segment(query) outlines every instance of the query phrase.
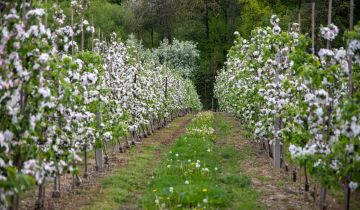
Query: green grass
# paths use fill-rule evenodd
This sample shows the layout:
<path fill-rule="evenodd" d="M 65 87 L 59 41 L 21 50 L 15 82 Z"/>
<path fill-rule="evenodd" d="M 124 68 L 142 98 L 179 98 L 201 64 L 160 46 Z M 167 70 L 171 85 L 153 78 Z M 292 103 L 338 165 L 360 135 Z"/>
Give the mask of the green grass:
<path fill-rule="evenodd" d="M 229 204 L 232 199 L 232 195 L 225 186 L 224 182 L 238 182 L 237 178 L 220 179 L 220 169 L 219 154 L 214 147 L 214 134 L 202 132 L 210 128 L 213 129 L 214 125 L 213 116 L 200 116 L 189 125 L 187 134 L 177 139 L 176 143 L 172 148 L 152 182 L 148 191 L 143 200 L 143 209 L 160 209 L 164 208 L 171 209 L 184 209 L 205 208 L 209 209 L 218 208 L 223 208 Z M 207 113 L 207 115 L 212 115 L 212 113 Z"/>
<path fill-rule="evenodd" d="M 219 170 L 215 168 L 219 167 L 218 158 L 216 153 L 212 151 L 208 152 L 208 149 L 213 147 L 213 142 L 206 139 L 204 140 L 187 136 L 184 136 L 178 139 L 171 152 L 154 179 L 147 194 L 143 200 L 143 209 L 156 209 L 161 206 L 172 209 L 177 208 L 190 208 L 210 206 L 219 207 L 224 207 L 231 201 L 231 195 L 223 187 L 219 186 L 222 183 L 218 179 Z M 169 191 L 171 186 L 174 192 Z M 199 168 L 196 167 L 198 159 Z M 188 180 L 189 184 L 185 184 Z M 159 204 L 157 205 L 157 200 Z"/>
<path fill-rule="evenodd" d="M 265 207 L 260 203 L 257 200 L 260 193 L 254 189 L 251 185 L 251 180 L 249 175 L 245 174 L 241 168 L 241 164 L 245 161 L 250 161 L 251 153 L 252 151 L 250 149 L 242 147 L 238 148 L 235 145 L 236 141 L 240 141 L 239 136 L 241 135 L 235 128 L 234 122 L 229 120 L 221 114 L 217 114 L 217 141 L 219 142 L 218 151 L 221 156 L 221 169 L 222 173 L 218 180 L 222 180 L 228 191 L 231 191 L 232 199 L 226 209 L 244 209 L 248 210 L 257 209 L 265 209 Z"/>
<path fill-rule="evenodd" d="M 143 199 L 142 204 L 142 209 L 261 209 L 264 207 L 256 201 L 259 193 L 252 188 L 250 177 L 242 172 L 240 165 L 243 158 L 241 153 L 229 141 L 229 136 L 234 132 L 232 124 L 220 118 L 215 122 L 218 129 L 217 136 L 218 142 L 207 138 L 206 135 L 185 135 L 178 139 L 160 168 L 157 173 Z M 202 121 L 204 122 L 193 122 L 188 128 L 203 128 L 207 126 L 214 127 L 214 122 Z M 196 161 L 199 160 L 200 167 L 196 168 Z M 209 172 L 203 172 L 204 168 L 209 169 Z M 189 184 L 184 183 L 189 180 Z"/>

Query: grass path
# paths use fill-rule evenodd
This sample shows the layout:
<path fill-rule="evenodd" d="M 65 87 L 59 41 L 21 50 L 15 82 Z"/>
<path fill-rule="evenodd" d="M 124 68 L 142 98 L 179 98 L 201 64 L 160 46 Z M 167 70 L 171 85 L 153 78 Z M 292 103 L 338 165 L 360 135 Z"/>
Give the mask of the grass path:
<path fill-rule="evenodd" d="M 113 175 L 109 176 L 102 180 L 99 192 L 91 196 L 91 200 L 80 209 L 103 209 L 124 209 L 128 210 L 133 209 L 139 209 L 138 202 L 141 197 L 157 167 L 169 149 L 171 143 L 174 140 L 184 132 L 186 126 L 192 118 L 192 114 L 187 116 L 179 118 L 172 122 L 165 128 L 158 131 L 153 135 L 143 141 L 141 145 L 130 150 L 127 155 L 129 158 L 127 165 L 119 168 L 114 171 Z"/>
<path fill-rule="evenodd" d="M 225 152 L 225 156 L 228 152 L 233 158 L 224 161 L 224 166 L 230 174 L 242 174 L 250 178 L 251 182 L 249 193 L 245 190 L 237 191 L 236 198 L 229 209 L 302 209 L 317 209 L 309 193 L 305 193 L 300 184 L 292 182 L 289 174 L 282 169 L 275 169 L 272 165 L 267 155 L 259 149 L 259 146 L 247 138 L 241 127 L 240 122 L 232 116 L 222 113 L 217 113 L 218 129 L 218 142 Z"/>
<path fill-rule="evenodd" d="M 203 126 L 215 127 L 216 139 L 211 140 L 211 135 L 194 135 L 187 133 L 176 141 L 167 157 L 162 163 L 161 167 L 157 170 L 155 179 L 151 183 L 149 188 L 143 199 L 142 209 L 199 209 L 264 209 L 264 205 L 257 200 L 260 194 L 251 184 L 251 177 L 245 173 L 242 167 L 242 163 L 248 156 L 236 146 L 238 142 L 240 133 L 238 131 L 239 128 L 232 117 L 226 117 L 221 113 L 216 113 L 215 119 L 211 124 L 193 122 L 189 125 L 196 129 L 207 130 Z"/>
<path fill-rule="evenodd" d="M 218 152 L 220 153 L 222 172 L 221 176 L 233 194 L 233 198 L 226 209 L 244 209 L 248 210 L 253 209 L 264 209 L 264 205 L 257 201 L 260 193 L 251 186 L 251 179 L 250 175 L 244 172 L 242 165 L 244 161 L 248 161 L 252 151 L 242 147 L 239 147 L 239 141 L 243 140 L 241 131 L 239 126 L 233 117 L 228 116 L 222 113 L 215 113 L 215 125 L 217 136 L 216 145 L 217 143 Z"/>

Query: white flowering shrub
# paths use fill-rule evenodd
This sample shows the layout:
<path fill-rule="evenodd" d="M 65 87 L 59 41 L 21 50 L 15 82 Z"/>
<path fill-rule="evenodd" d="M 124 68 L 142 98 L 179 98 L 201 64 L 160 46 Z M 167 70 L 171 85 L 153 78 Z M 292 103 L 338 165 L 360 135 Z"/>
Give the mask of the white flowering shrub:
<path fill-rule="evenodd" d="M 200 54 L 196 47 L 195 43 L 191 41 L 181 41 L 174 38 L 171 45 L 167 39 L 166 39 L 161 42 L 159 47 L 153 50 L 153 56 L 155 60 L 158 64 L 162 64 L 178 72 L 183 76 L 188 77 L 192 77 L 198 66 L 197 61 L 199 58 Z"/>
<path fill-rule="evenodd" d="M 271 19 L 272 28 L 268 27 L 255 29 L 250 40 L 243 39 L 236 34 L 237 38 L 234 45 L 229 52 L 226 67 L 218 76 L 215 87 L 215 93 L 219 101 L 221 109 L 232 112 L 244 122 L 244 127 L 253 134 L 257 141 L 264 142 L 280 141 L 289 145 L 290 156 L 302 165 L 306 165 L 310 172 L 325 186 L 330 187 L 337 184 L 339 180 L 350 185 L 353 189 L 360 180 L 360 141 L 359 130 L 360 126 L 359 115 L 360 111 L 359 102 L 359 84 L 358 79 L 360 75 L 358 61 L 359 48 L 357 47 L 359 33 L 358 26 L 354 32 L 350 32 L 347 50 L 343 48 L 335 49 L 320 49 L 318 55 L 313 55 L 306 52 L 309 47 L 309 39 L 297 32 L 297 24 L 294 25 L 291 32 L 282 32 L 278 25 L 279 21 L 275 15 Z M 336 26 L 332 24 L 320 30 L 321 35 L 328 40 L 333 40 L 339 32 Z M 349 94 L 350 66 L 352 70 L 352 80 L 354 84 L 354 94 Z M 352 65 L 349 64 L 349 54 L 353 59 Z"/>

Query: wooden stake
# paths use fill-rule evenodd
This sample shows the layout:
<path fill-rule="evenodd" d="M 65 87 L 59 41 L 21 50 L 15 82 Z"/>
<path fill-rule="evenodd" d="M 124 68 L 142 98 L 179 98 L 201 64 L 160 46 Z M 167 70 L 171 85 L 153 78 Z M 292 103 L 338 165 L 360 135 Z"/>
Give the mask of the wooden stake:
<path fill-rule="evenodd" d="M 48 25 L 48 15 L 46 10 L 45 15 L 45 26 L 47 29 Z M 45 0 L 45 5 L 47 8 L 47 0 Z"/>
<path fill-rule="evenodd" d="M 349 95 L 352 103 L 354 89 L 353 84 L 353 79 L 352 60 L 352 55 L 350 54 L 348 54 L 348 60 L 349 78 Z M 344 200 L 345 198 L 344 204 L 344 208 L 345 210 L 349 210 L 350 208 L 350 203 L 351 189 L 350 191 L 348 180 L 349 180 L 349 176 L 347 176 L 347 180 L 345 182 L 345 192 Z M 354 7 L 354 0 L 350 0 L 350 5 L 349 25 L 349 30 L 353 30 L 353 25 Z M 346 51 L 349 52 L 349 49 Z"/>
<path fill-rule="evenodd" d="M 346 185 L 344 189 L 344 195 L 345 193 L 344 200 L 345 198 L 344 205 L 344 210 L 349 210 L 350 208 L 350 197 L 351 191 L 349 187 L 348 183 L 346 180 L 345 185 Z"/>
<path fill-rule="evenodd" d="M 84 176 L 83 174 L 84 178 L 87 178 L 88 176 L 88 168 L 87 153 L 87 149 L 85 145 L 84 156 Z"/>
<path fill-rule="evenodd" d="M 102 170 L 103 166 L 103 165 L 102 148 L 96 148 L 95 151 L 95 167 L 96 171 L 98 171 Z M 101 115 L 100 111 L 97 111 L 96 114 L 97 127 L 100 128 L 101 120 Z"/>
<path fill-rule="evenodd" d="M 82 17 L 81 30 L 81 50 L 83 53 L 84 49 L 84 23 L 83 25 L 84 20 Z"/>
<path fill-rule="evenodd" d="M 354 91 L 353 80 L 352 60 L 352 55 L 349 55 L 348 58 L 349 77 L 349 91 L 351 98 L 352 96 Z M 354 0 L 350 0 L 350 10 L 349 25 L 349 29 L 352 30 L 353 30 L 353 25 L 354 7 Z"/>
<path fill-rule="evenodd" d="M 96 167 L 95 165 L 96 171 L 101 171 L 103 167 L 102 151 L 102 149 L 100 148 L 96 148 L 95 152 L 96 160 L 95 158 L 96 162 Z"/>
<path fill-rule="evenodd" d="M 281 154 L 280 150 L 281 150 L 280 146 L 280 142 L 278 140 L 274 140 L 276 141 L 273 141 L 273 163 L 276 168 L 281 168 Z"/>
<path fill-rule="evenodd" d="M 298 11 L 298 19 L 299 29 L 299 33 L 301 33 L 301 6 L 302 0 L 299 0 Z"/>
<path fill-rule="evenodd" d="M 310 189 L 309 181 L 307 173 L 307 168 L 305 164 L 304 168 L 305 182 L 305 191 L 309 191 Z"/>
<path fill-rule="evenodd" d="M 96 32 L 92 31 L 90 32 L 92 33 L 91 38 L 91 47 L 92 45 L 91 49 L 93 52 L 94 48 L 94 33 Z M 92 30 L 94 29 L 94 22 L 92 17 Z"/>
<path fill-rule="evenodd" d="M 84 13 L 85 9 L 84 0 L 82 0 L 82 15 L 81 22 L 82 20 L 81 27 L 81 50 L 83 53 L 84 49 Z"/>
<path fill-rule="evenodd" d="M 323 210 L 326 210 L 327 208 L 327 203 L 326 199 L 327 195 L 327 189 L 326 187 L 322 187 L 321 192 L 321 204 L 320 208 Z M 328 27 L 331 23 L 332 19 L 332 0 L 329 0 L 328 7 Z M 327 40 L 327 49 L 330 49 L 330 40 Z"/>
<path fill-rule="evenodd" d="M 323 210 L 326 210 L 327 208 L 327 201 L 326 203 L 327 198 L 326 200 L 327 194 L 327 189 L 326 187 L 322 187 L 321 192 L 321 202 L 320 206 L 321 204 L 320 208 Z"/>
<path fill-rule="evenodd" d="M 276 136 L 273 142 L 273 163 L 276 168 L 281 168 L 281 153 L 280 138 L 279 140 Z M 277 108 L 276 113 L 274 125 L 275 133 L 281 129 L 281 118 L 277 115 L 279 115 L 279 111 Z M 276 86 L 278 86 L 279 82 L 279 74 L 276 68 L 275 73 L 275 78 L 274 78 Z M 280 63 L 282 59 L 282 57 L 279 53 L 277 56 L 276 54 L 276 61 Z"/>
<path fill-rule="evenodd" d="M 328 9 L 328 26 L 331 24 L 332 20 L 332 0 L 329 0 Z M 330 49 L 330 40 L 327 40 L 327 49 Z"/>
<path fill-rule="evenodd" d="M 72 7 L 71 9 L 71 26 L 72 30 L 74 30 L 73 25 L 74 27 L 74 11 Z M 73 36 L 74 31 L 71 36 L 72 47 L 71 45 L 72 49 L 72 50 L 71 52 L 73 56 L 74 52 L 74 34 Z"/>
<path fill-rule="evenodd" d="M 332 0 L 329 0 L 328 7 L 328 25 L 330 25 L 332 21 Z"/>
<path fill-rule="evenodd" d="M 23 0 L 22 3 L 22 19 L 25 23 L 26 19 L 26 0 Z"/>
<path fill-rule="evenodd" d="M 312 54 L 315 54 L 315 1 L 313 0 L 312 4 L 311 2 L 312 6 Z"/>

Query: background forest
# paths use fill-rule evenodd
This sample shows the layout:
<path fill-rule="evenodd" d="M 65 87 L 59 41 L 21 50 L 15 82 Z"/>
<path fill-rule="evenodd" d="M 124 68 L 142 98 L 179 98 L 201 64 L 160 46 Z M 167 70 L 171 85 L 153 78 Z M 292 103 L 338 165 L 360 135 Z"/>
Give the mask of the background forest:
<path fill-rule="evenodd" d="M 311 0 L 86 0 L 89 6 L 85 13 L 88 20 L 93 20 L 97 35 L 101 31 L 104 35 L 104 39 L 109 39 L 109 35 L 114 31 L 124 40 L 133 34 L 148 48 L 158 47 L 163 39 L 168 39 L 170 44 L 174 38 L 185 41 L 190 40 L 196 42 L 200 55 L 198 62 L 198 69 L 192 77 L 205 108 L 211 108 L 212 103 L 214 82 L 218 70 L 222 68 L 228 50 L 234 42 L 234 31 L 239 31 L 241 36 L 249 38 L 251 30 L 259 26 L 269 25 L 268 20 L 272 14 L 276 14 L 281 18 L 280 26 L 285 29 L 293 22 L 301 21 L 301 33 L 310 33 L 311 27 Z M 342 34 L 348 26 L 349 0 L 333 0 L 333 22 L 340 28 L 340 35 L 333 43 L 334 47 L 343 46 Z M 328 1 L 316 0 L 316 28 L 327 23 Z M 354 23 L 360 20 L 360 1 L 355 1 Z M 70 16 L 70 5 L 68 0 L 57 0 L 66 13 Z M 319 38 L 319 31 L 316 31 L 315 52 L 326 43 Z M 84 39 L 89 41 L 84 46 L 91 48 L 90 39 Z M 49 7 L 55 0 L 48 0 Z"/>

